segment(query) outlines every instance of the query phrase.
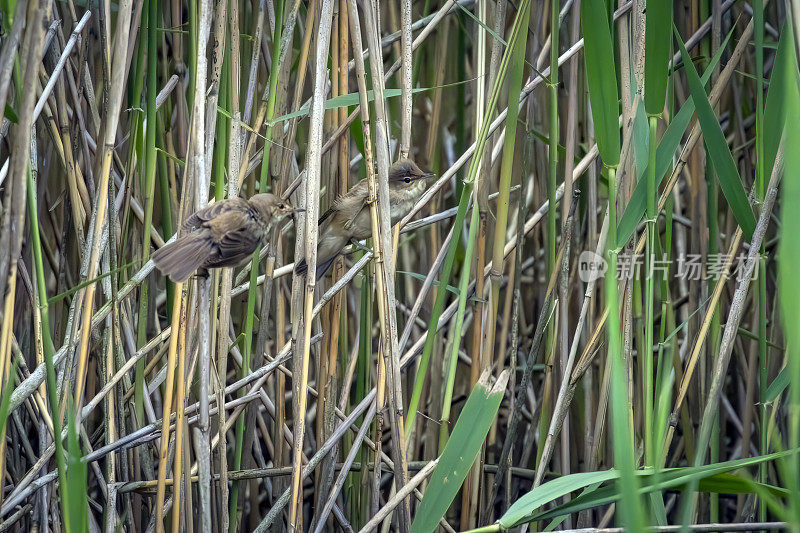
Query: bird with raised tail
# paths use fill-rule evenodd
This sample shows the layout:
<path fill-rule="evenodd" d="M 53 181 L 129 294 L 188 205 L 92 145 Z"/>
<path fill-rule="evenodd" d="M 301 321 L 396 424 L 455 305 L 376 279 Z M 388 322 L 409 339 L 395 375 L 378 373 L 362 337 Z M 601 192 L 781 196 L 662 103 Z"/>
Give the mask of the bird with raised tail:
<path fill-rule="evenodd" d="M 324 275 L 344 247 L 351 241 L 363 240 L 372 236 L 372 229 L 368 201 L 368 180 L 361 180 L 346 193 L 335 200 L 332 205 L 319 219 L 320 226 L 317 253 L 317 264 L 316 275 L 318 279 Z M 435 175 L 424 171 L 411 159 L 401 159 L 390 167 L 388 172 L 389 198 L 392 226 L 408 214 L 427 188 L 429 179 Z M 297 274 L 305 274 L 308 268 L 305 259 L 300 259 L 294 269 Z"/>
<path fill-rule="evenodd" d="M 207 275 L 207 269 L 212 268 L 241 266 L 247 262 L 259 245 L 265 245 L 275 224 L 299 211 L 286 200 L 268 193 L 254 195 L 248 199 L 237 197 L 216 202 L 194 213 L 183 225 L 183 235 L 153 253 L 152 258 L 156 266 L 174 282 L 185 282 L 196 270 L 201 277 Z"/>

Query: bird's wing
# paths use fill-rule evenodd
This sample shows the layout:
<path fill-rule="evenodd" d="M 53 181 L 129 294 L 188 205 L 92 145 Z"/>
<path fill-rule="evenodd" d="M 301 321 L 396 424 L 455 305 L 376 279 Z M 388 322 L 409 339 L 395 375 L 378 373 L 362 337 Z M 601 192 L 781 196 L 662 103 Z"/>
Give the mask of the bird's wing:
<path fill-rule="evenodd" d="M 236 197 L 212 203 L 204 208 L 200 209 L 189 217 L 183 226 L 186 231 L 191 231 L 197 229 L 218 218 L 226 211 L 244 211 L 247 207 L 247 201 L 242 198 Z"/>
<path fill-rule="evenodd" d="M 322 226 L 324 222 L 334 214 L 334 210 L 331 206 L 331 208 L 327 209 L 323 215 L 319 218 L 318 223 L 319 226 Z"/>
<path fill-rule="evenodd" d="M 234 210 L 226 210 L 221 214 L 205 223 L 205 227 L 209 230 L 216 247 L 216 253 L 220 259 L 230 259 L 251 254 L 260 242 L 262 232 L 259 224 L 248 210 L 232 209 Z"/>
<path fill-rule="evenodd" d="M 260 238 L 252 231 L 246 231 L 240 228 L 236 230 L 227 232 L 217 243 L 220 257 L 226 258 L 227 257 L 231 258 L 251 255 L 260 243 Z"/>
<path fill-rule="evenodd" d="M 357 212 L 350 218 L 350 214 L 347 206 L 351 204 L 350 198 L 357 195 L 362 192 L 363 186 L 361 185 L 367 182 L 363 181 L 357 184 L 346 193 L 335 198 L 330 207 L 322 214 L 318 220 L 318 224 L 320 227 L 329 219 L 338 213 L 345 217 L 347 217 L 344 222 L 351 221 L 358 214 Z"/>
<path fill-rule="evenodd" d="M 367 180 L 362 180 L 350 189 L 347 193 L 336 200 L 332 208 L 341 216 L 341 220 L 344 226 L 349 228 L 360 214 L 367 206 L 368 188 L 368 184 Z"/>

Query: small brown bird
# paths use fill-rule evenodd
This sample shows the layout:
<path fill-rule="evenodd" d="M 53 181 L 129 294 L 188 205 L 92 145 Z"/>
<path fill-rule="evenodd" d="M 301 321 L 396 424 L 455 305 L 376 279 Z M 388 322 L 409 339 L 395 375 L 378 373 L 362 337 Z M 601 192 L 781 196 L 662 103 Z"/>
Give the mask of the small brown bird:
<path fill-rule="evenodd" d="M 348 242 L 362 240 L 372 236 L 372 229 L 368 203 L 368 180 L 362 180 L 354 186 L 345 194 L 336 199 L 330 208 L 319 218 L 320 232 L 317 253 L 317 279 L 322 277 Z M 416 163 L 409 159 L 402 159 L 390 166 L 388 174 L 391 220 L 393 225 L 408 214 L 427 187 L 427 182 L 434 174 L 422 171 Z M 301 259 L 295 267 L 297 274 L 304 274 L 307 270 L 306 259 Z"/>
<path fill-rule="evenodd" d="M 152 258 L 156 266 L 174 282 L 185 282 L 194 271 L 199 269 L 198 275 L 205 276 L 208 268 L 239 266 L 247 262 L 259 245 L 265 244 L 274 225 L 299 210 L 293 208 L 288 201 L 271 194 L 255 194 L 251 199 L 232 198 L 216 202 L 194 213 L 183 225 L 184 235 L 154 252 Z"/>

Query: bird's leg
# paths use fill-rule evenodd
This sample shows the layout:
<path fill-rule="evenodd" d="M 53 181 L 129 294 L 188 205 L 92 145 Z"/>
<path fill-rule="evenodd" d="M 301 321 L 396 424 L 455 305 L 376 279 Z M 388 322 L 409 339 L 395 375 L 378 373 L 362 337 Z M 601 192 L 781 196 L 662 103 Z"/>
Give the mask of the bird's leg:
<path fill-rule="evenodd" d="M 209 277 L 209 272 L 207 268 L 203 267 L 199 267 L 196 272 L 195 274 L 198 279 L 204 281 Z"/>

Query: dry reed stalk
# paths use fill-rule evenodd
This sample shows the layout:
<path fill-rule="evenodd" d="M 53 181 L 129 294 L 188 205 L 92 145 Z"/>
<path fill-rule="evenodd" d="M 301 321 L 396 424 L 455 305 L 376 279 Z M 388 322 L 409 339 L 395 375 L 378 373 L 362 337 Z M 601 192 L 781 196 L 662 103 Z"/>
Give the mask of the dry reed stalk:
<path fill-rule="evenodd" d="M 412 99 L 412 32 L 411 28 L 412 20 L 412 4 L 411 0 L 403 0 L 401 4 L 401 61 L 402 69 L 401 134 L 399 155 L 403 158 L 409 157 L 411 146 L 411 137 L 412 115 L 413 108 Z"/>
<path fill-rule="evenodd" d="M 172 499 L 172 530 L 177 531 L 181 529 L 182 518 L 187 515 L 191 516 L 192 508 L 188 501 L 191 496 L 188 492 L 185 499 L 187 503 L 181 508 L 181 496 L 183 488 L 183 478 L 184 474 L 183 461 L 187 451 L 183 444 L 184 431 L 187 427 L 185 422 L 186 374 L 187 361 L 186 356 L 186 306 L 181 309 L 178 339 L 177 377 L 176 375 L 177 387 L 175 399 L 175 410 L 176 414 L 175 429 L 173 473 L 173 479 L 181 481 L 173 484 Z M 163 531 L 163 522 L 156 522 L 156 531 Z M 162 448 L 170 440 L 162 434 Z M 166 456 L 163 462 L 166 463 Z"/>
<path fill-rule="evenodd" d="M 370 193 L 369 199 L 373 242 L 376 285 L 381 333 L 379 347 L 378 366 L 386 369 L 386 383 L 393 453 L 395 460 L 395 489 L 399 492 L 407 479 L 406 457 L 403 414 L 403 403 L 397 331 L 396 314 L 392 311 L 395 307 L 394 264 L 392 240 L 388 176 L 390 162 L 389 143 L 389 121 L 385 104 L 383 66 L 381 61 L 370 61 L 371 77 L 375 101 L 375 157 L 378 175 L 371 174 L 371 158 L 367 158 Z M 373 58 L 379 57 L 381 52 L 379 23 L 380 5 L 374 0 L 368 6 L 364 5 L 365 24 L 368 46 Z M 410 526 L 410 503 L 405 499 L 399 509 L 399 530 L 404 533 Z M 352 19 L 353 7 L 350 7 L 351 24 L 355 33 L 357 23 Z M 363 111 L 366 97 L 360 96 Z M 379 389 L 384 386 L 379 373 Z"/>
<path fill-rule="evenodd" d="M 499 43 L 497 39 L 493 39 L 490 68 L 488 84 L 485 80 L 486 76 L 487 31 L 478 29 L 477 51 L 474 57 L 476 80 L 475 118 L 473 126 L 473 136 L 477 137 L 482 128 L 487 101 L 496 81 L 498 65 Z M 483 301 L 485 297 L 484 280 L 478 275 L 476 282 L 476 291 L 480 301 L 474 306 L 473 341 L 473 356 L 470 371 L 470 390 L 474 387 L 482 371 L 492 366 L 489 357 L 493 350 L 487 347 L 494 346 L 494 327 L 487 327 L 485 345 L 482 341 L 484 336 L 483 328 L 486 311 Z M 491 170 L 491 144 L 480 155 L 482 171 L 475 179 L 475 199 L 478 209 L 478 226 L 476 234 L 475 271 L 480 273 L 486 262 L 486 248 L 488 217 L 488 193 L 492 175 Z M 485 453 L 483 448 L 465 481 L 462 497 L 461 529 L 469 529 L 475 526 L 475 512 L 478 507 L 478 496 Z M 478 19 L 488 27 L 488 0 L 478 0 Z M 499 6 L 494 15 L 495 27 L 499 21 L 499 14 L 504 15 L 505 6 Z M 490 301 L 490 306 L 496 305 L 495 301 Z M 487 325 L 492 318 L 486 317 Z"/>
<path fill-rule="evenodd" d="M 277 61 L 278 65 L 283 64 L 289 49 L 294 30 L 297 13 L 300 4 L 300 0 L 295 0 L 292 10 L 290 10 L 283 28 L 279 58 L 273 58 L 273 61 Z M 269 91 L 265 89 L 261 99 L 255 121 L 251 131 L 258 132 L 264 124 L 266 119 L 269 95 Z M 256 141 L 257 135 L 251 135 L 247 141 L 241 160 L 241 166 L 239 172 L 237 181 L 241 183 L 244 179 L 248 166 L 250 152 Z"/>
<path fill-rule="evenodd" d="M 200 2 L 200 18 L 199 39 L 197 45 L 197 77 L 191 117 L 193 134 L 190 149 L 190 164 L 186 179 L 194 182 L 194 205 L 197 210 L 207 205 L 211 171 L 211 155 L 216 126 L 217 105 L 224 47 L 225 0 L 218 0 L 214 11 L 210 0 Z M 196 310 L 199 339 L 197 339 L 200 404 L 196 452 L 201 482 L 199 486 L 201 517 L 201 531 L 210 532 L 212 527 L 210 498 L 211 462 L 209 407 L 208 402 L 211 362 L 211 278 L 197 281 L 189 305 Z M 179 358 L 177 403 L 178 421 L 176 425 L 176 449 L 174 475 L 176 479 L 183 474 L 181 469 L 184 401 L 185 397 L 186 344 L 185 331 L 181 337 L 182 347 Z M 210 97 L 206 106 L 206 94 L 208 65 L 206 51 L 211 28 L 212 14 L 216 16 L 212 56 Z M 173 530 L 177 530 L 180 513 L 178 484 L 173 493 Z"/>
<path fill-rule="evenodd" d="M 183 444 L 185 391 L 186 383 L 186 347 L 185 334 L 187 310 L 187 292 L 181 283 L 175 283 L 176 295 L 172 319 L 172 332 L 169 348 L 165 399 L 162 420 L 162 435 L 160 451 L 156 505 L 156 531 L 163 531 L 163 517 L 167 458 L 170 440 L 168 430 L 175 383 L 175 367 L 177 364 L 177 393 L 175 397 L 176 422 L 173 473 L 174 480 L 183 477 L 182 460 L 185 452 Z M 188 205 L 204 205 L 207 201 L 208 189 L 205 166 L 205 102 L 207 65 L 206 56 L 206 47 L 211 27 L 211 0 L 205 0 L 201 5 L 200 27 L 197 54 L 197 80 L 194 87 L 193 109 L 190 115 L 192 122 L 191 129 L 193 133 L 187 156 L 189 167 L 183 189 L 184 195 L 181 199 L 181 208 L 179 212 L 179 222 L 183 220 Z M 172 502 L 173 510 L 172 527 L 177 530 L 182 513 L 180 503 L 181 485 L 177 483 L 173 487 Z M 208 427 L 206 415 L 207 393 L 201 400 L 202 428 Z M 199 308 L 201 323 L 208 323 L 208 308 Z M 208 327 L 200 344 L 208 347 L 210 341 Z M 189 192 L 188 184 L 194 184 L 194 200 L 188 200 L 186 196 Z M 201 290 L 206 294 L 202 299 L 208 302 L 209 283 L 205 282 Z M 209 354 L 201 357 L 211 358 Z"/>
<path fill-rule="evenodd" d="M 579 111 L 578 102 L 579 83 L 578 72 L 579 61 L 570 62 L 567 78 L 568 88 L 567 117 L 565 133 L 565 154 L 564 158 L 565 194 L 562 204 L 562 225 L 566 222 L 574 186 L 572 171 L 574 167 L 574 158 L 578 139 L 577 124 Z M 569 286 L 570 258 L 566 255 L 561 266 L 562 272 L 559 289 L 559 329 L 558 344 L 560 349 L 559 366 L 561 372 L 560 376 L 562 380 L 567 379 L 571 373 L 570 363 L 569 359 L 572 352 L 569 342 L 570 303 Z M 570 473 L 570 427 L 568 418 L 565 418 L 562 434 L 561 445 L 561 458 L 562 472 L 565 476 Z M 577 41 L 580 33 L 580 0 L 574 0 L 572 8 L 572 16 L 570 33 L 572 41 Z M 553 407 L 554 420 L 558 417 L 559 395 Z M 579 331 L 583 328 L 578 326 L 575 331 Z M 562 226 L 562 234 L 567 230 Z M 587 286 L 587 293 L 591 293 Z M 598 253 L 602 252 L 601 246 Z"/>
<path fill-rule="evenodd" d="M 366 75 L 363 57 L 357 52 L 354 56 L 360 107 L 361 123 L 364 134 L 364 152 L 369 190 L 368 200 L 373 237 L 373 257 L 376 273 L 375 275 L 379 314 L 382 332 L 377 360 L 376 406 L 378 413 L 374 440 L 376 444 L 372 490 L 372 509 L 378 505 L 380 486 L 380 469 L 383 419 L 383 413 L 385 402 L 386 374 L 385 354 L 388 349 L 386 345 L 387 317 L 386 301 L 383 296 L 385 290 L 383 286 L 384 280 L 383 271 L 385 263 L 383 259 L 384 249 L 384 242 L 380 235 L 380 228 L 377 213 L 377 203 L 375 171 L 369 112 L 367 101 Z M 350 32 L 354 50 L 363 50 L 361 26 L 356 4 L 353 0 L 348 0 L 348 13 Z M 364 6 L 368 13 L 372 6 Z"/>
<path fill-rule="evenodd" d="M 447 0 L 447 2 L 432 16 L 418 36 L 414 40 L 412 46 L 412 52 L 423 42 L 445 16 L 453 11 L 456 0 Z M 359 107 L 356 107 L 347 118 L 326 142 L 322 150 L 324 154 L 331 149 L 337 140 L 355 120 L 359 114 Z M 385 72 L 385 81 L 398 70 L 402 64 L 399 59 Z M 382 46 L 390 43 L 383 41 Z M 367 57 L 365 52 L 364 57 Z"/>
<path fill-rule="evenodd" d="M 553 411 L 553 417 L 548 431 L 534 482 L 534 487 L 541 483 L 555 445 L 553 440 L 560 431 L 568 413 L 568 408 L 578 380 L 589 364 L 575 366 L 575 361 L 581 332 L 589 310 L 597 280 L 593 278 L 587 285 L 578 321 L 576 327 L 576 333 L 571 343 L 569 354 L 564 369 L 564 374 Z M 595 253 L 599 255 L 605 247 L 608 228 L 608 220 L 606 215 L 599 235 Z"/>
<path fill-rule="evenodd" d="M 155 522 L 157 531 L 164 531 L 163 518 L 165 494 L 165 483 L 168 464 L 169 432 L 174 390 L 175 370 L 177 363 L 177 357 L 179 334 L 172 334 L 169 340 L 166 387 L 163 405 L 163 409 L 161 433 L 161 441 L 159 452 L 158 485 L 157 485 Z M 177 333 L 181 327 L 181 319 L 184 314 L 184 300 L 182 283 L 175 283 L 175 289 L 176 295 L 182 295 L 174 299 L 171 329 Z"/>
<path fill-rule="evenodd" d="M 108 187 L 114 150 L 115 139 L 124 87 L 127 75 L 125 68 L 126 49 L 129 35 L 129 27 L 131 15 L 131 1 L 123 0 L 119 7 L 119 24 L 121 28 L 116 35 L 110 77 L 106 82 L 110 88 L 103 130 L 104 136 L 101 154 L 98 165 L 100 180 L 98 186 L 98 197 L 92 219 L 93 231 L 86 279 L 94 279 L 96 276 L 100 253 L 101 238 L 106 219 Z M 83 292 L 81 339 L 79 345 L 76 387 L 74 399 L 76 407 L 82 405 L 83 390 L 89 353 L 89 335 L 91 327 L 95 290 L 95 284 L 89 284 Z"/>
<path fill-rule="evenodd" d="M 359 533 L 365 533 L 374 529 L 386 518 L 411 495 L 412 491 L 426 479 L 431 474 L 438 463 L 438 458 L 430 461 L 411 479 L 397 492 L 393 498 L 386 502 L 379 512 L 372 517 L 364 526 Z"/>
<path fill-rule="evenodd" d="M 3 252 L 0 256 L 0 294 L 4 295 L 2 334 L 0 338 L 0 378 L 3 390 L 6 390 L 11 362 L 11 330 L 14 314 L 14 304 L 18 275 L 18 261 L 22 245 L 23 235 L 21 231 L 14 232 L 14 228 L 20 228 L 24 226 L 26 190 L 26 170 L 28 166 L 31 143 L 31 129 L 35 120 L 34 100 L 35 91 L 23 91 L 21 95 L 19 124 L 14 133 L 12 149 L 9 159 L 10 177 L 9 190 L 6 194 L 10 204 L 4 210 L 0 245 Z M 26 22 L 30 30 L 26 32 L 22 44 L 21 56 L 25 59 L 24 82 L 28 87 L 32 87 L 38 71 L 44 44 L 43 19 L 46 6 L 41 6 L 35 1 L 28 6 L 28 18 Z M 0 461 L 0 476 L 5 474 L 5 453 Z M 1 435 L 5 442 L 5 427 Z M 16 43 L 11 42 L 12 51 Z"/>
<path fill-rule="evenodd" d="M 320 27 L 315 54 L 315 71 L 314 86 L 310 119 L 309 148 L 306 161 L 305 198 L 306 211 L 305 216 L 305 256 L 308 267 L 308 271 L 305 282 L 303 314 L 305 318 L 303 336 L 295 347 L 295 378 L 292 383 L 296 400 L 293 452 L 293 470 L 291 486 L 291 503 L 289 507 L 289 531 L 302 530 L 302 458 L 306 410 L 309 360 L 314 290 L 316 279 L 317 224 L 319 205 L 319 190 L 321 167 L 321 153 L 318 149 L 322 144 L 322 122 L 324 118 L 324 100 L 326 91 L 325 82 L 327 78 L 326 60 L 328 52 L 332 20 L 332 0 L 323 0 L 320 9 Z"/>

